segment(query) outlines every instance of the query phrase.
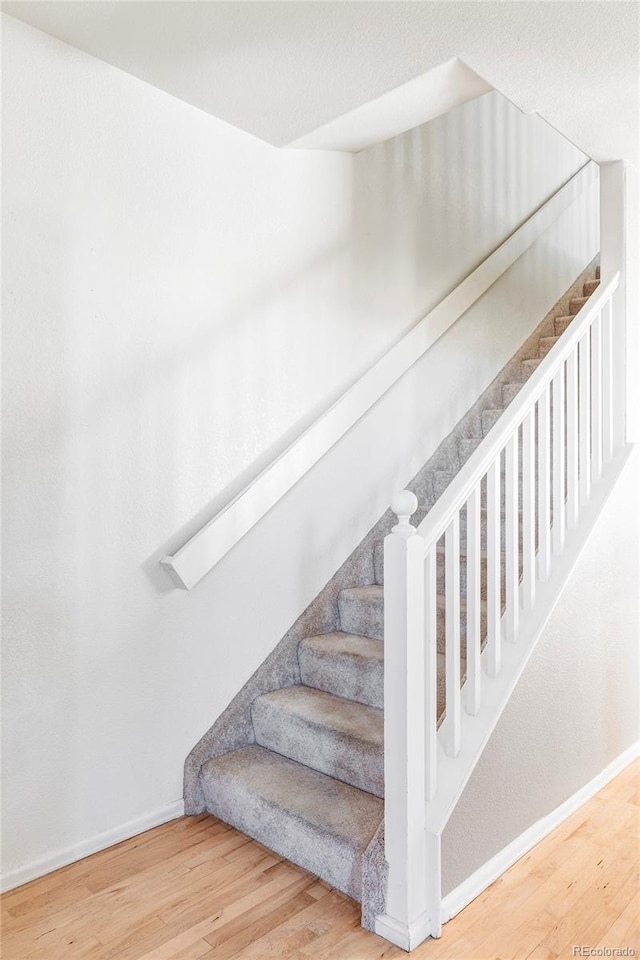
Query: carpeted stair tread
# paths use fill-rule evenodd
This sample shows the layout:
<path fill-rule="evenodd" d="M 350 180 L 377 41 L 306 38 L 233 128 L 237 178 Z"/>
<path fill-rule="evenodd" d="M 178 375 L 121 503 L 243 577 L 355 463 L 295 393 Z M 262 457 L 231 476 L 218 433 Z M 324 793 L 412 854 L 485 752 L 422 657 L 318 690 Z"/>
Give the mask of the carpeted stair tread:
<path fill-rule="evenodd" d="M 586 281 L 583 285 L 583 293 L 585 297 L 591 296 L 596 290 L 600 284 L 599 278 L 594 280 Z"/>
<path fill-rule="evenodd" d="M 341 632 L 335 632 L 303 639 L 298 646 L 298 656 L 302 683 L 326 692 L 381 709 L 383 705 L 384 657 L 382 640 Z"/>
<path fill-rule="evenodd" d="M 383 710 L 309 687 L 300 685 L 280 689 L 258 697 L 253 701 L 251 712 L 256 743 L 271 750 L 323 773 L 379 796 L 384 796 L 383 727 Z"/>
<path fill-rule="evenodd" d="M 561 336 L 571 324 L 575 318 L 572 316 L 564 316 L 562 317 L 555 318 L 554 323 L 554 328 L 556 336 Z"/>
<path fill-rule="evenodd" d="M 456 474 L 448 471 L 440 470 L 434 470 L 432 478 L 432 488 L 434 500 L 435 501 L 443 494 L 454 478 Z"/>
<path fill-rule="evenodd" d="M 481 419 L 483 434 L 485 437 L 488 433 L 498 421 L 504 412 L 503 408 L 492 409 L 484 410 Z"/>
<path fill-rule="evenodd" d="M 345 632 L 369 637 L 375 639 L 382 640 L 384 636 L 383 587 L 377 584 L 343 589 L 338 599 L 338 605 L 341 629 Z"/>
<path fill-rule="evenodd" d="M 535 371 L 539 365 L 542 359 L 538 358 L 532 358 L 521 361 L 521 365 L 524 371 L 527 378 Z"/>
<path fill-rule="evenodd" d="M 506 408 L 515 398 L 522 388 L 523 383 L 509 383 L 502 386 L 502 400 Z"/>
<path fill-rule="evenodd" d="M 460 453 L 460 457 L 465 463 L 468 458 L 477 448 L 483 440 L 483 436 L 474 435 L 472 436 L 459 438 L 458 442 L 458 446 Z"/>
<path fill-rule="evenodd" d="M 569 304 L 569 308 L 570 314 L 574 315 L 578 313 L 587 302 L 590 297 L 581 297 L 570 300 Z"/>
<path fill-rule="evenodd" d="M 348 603 L 346 621 L 351 626 L 367 624 L 368 628 L 376 631 L 378 640 L 382 641 L 384 636 L 384 588 L 381 584 L 371 586 L 350 588 L 342 591 L 341 598 L 346 594 Z M 439 629 L 438 648 L 440 652 L 444 652 L 444 637 L 443 630 L 445 619 L 445 600 L 443 594 L 439 593 L 437 599 L 437 620 Z M 460 602 L 461 629 L 463 634 L 466 630 L 466 597 L 461 593 Z M 481 598 L 481 616 L 482 632 L 486 629 L 486 601 Z M 437 581 L 441 590 L 443 586 L 443 576 L 438 576 Z M 486 594 L 486 585 L 482 585 L 480 592 Z"/>
<path fill-rule="evenodd" d="M 200 776 L 208 812 L 218 817 L 357 900 L 362 899 L 362 856 L 384 817 L 383 800 L 256 745 L 251 745 L 205 762 Z"/>
<path fill-rule="evenodd" d="M 539 357 L 544 358 L 547 354 L 555 345 L 559 339 L 558 336 L 540 337 L 539 346 Z"/>

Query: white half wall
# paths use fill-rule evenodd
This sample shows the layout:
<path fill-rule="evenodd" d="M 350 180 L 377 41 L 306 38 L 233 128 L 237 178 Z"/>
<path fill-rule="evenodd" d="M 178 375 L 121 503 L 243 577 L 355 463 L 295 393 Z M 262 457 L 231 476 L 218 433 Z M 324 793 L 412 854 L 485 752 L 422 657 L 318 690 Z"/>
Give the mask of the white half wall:
<path fill-rule="evenodd" d="M 191 593 L 175 590 L 157 560 L 176 549 L 309 421 L 583 164 L 585 156 L 493 94 L 478 101 L 481 117 L 440 117 L 436 132 L 423 131 L 371 156 L 277 150 L 121 71 L 3 16 L 4 470 L 3 871 L 23 880 L 65 857 L 171 808 L 181 798 L 183 758 L 387 507 L 392 491 L 405 484 L 598 250 L 597 197 L 585 193 L 389 393 Z M 412 174 L 406 143 L 421 143 L 422 165 Z"/>
<path fill-rule="evenodd" d="M 637 742 L 640 732 L 640 446 L 636 445 L 550 618 L 537 647 L 457 805 L 443 834 L 443 894 L 448 894 L 532 826 L 555 810 Z"/>

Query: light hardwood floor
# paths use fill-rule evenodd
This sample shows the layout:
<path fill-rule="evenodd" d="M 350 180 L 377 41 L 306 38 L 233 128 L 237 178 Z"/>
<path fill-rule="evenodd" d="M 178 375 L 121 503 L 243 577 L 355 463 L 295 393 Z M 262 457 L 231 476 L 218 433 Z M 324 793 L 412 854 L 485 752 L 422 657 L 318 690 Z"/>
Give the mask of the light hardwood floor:
<path fill-rule="evenodd" d="M 359 927 L 359 905 L 220 822 L 205 816 L 174 821 L 5 894 L 2 906 L 2 960 L 226 960 L 234 957 L 243 960 L 369 960 L 407 956 L 403 952 Z M 552 960 L 574 956 L 573 945 L 633 949 L 640 958 L 639 816 L 640 812 L 640 765 L 637 761 L 521 860 L 445 927 L 441 940 L 425 942 L 412 956 L 422 960 Z"/>

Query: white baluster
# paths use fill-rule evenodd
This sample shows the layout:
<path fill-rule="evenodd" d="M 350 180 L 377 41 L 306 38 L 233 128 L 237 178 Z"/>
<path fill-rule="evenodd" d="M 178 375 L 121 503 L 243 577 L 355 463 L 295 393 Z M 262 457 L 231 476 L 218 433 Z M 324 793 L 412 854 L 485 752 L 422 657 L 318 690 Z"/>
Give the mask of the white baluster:
<path fill-rule="evenodd" d="M 384 625 L 385 647 L 384 671 L 385 858 L 389 866 L 386 912 L 386 919 L 406 931 L 421 918 L 427 896 L 425 793 L 425 717 L 424 570 L 424 541 L 408 520 L 417 508 L 417 499 L 410 491 L 402 491 L 393 497 L 391 506 L 399 521 L 384 541 Z"/>
<path fill-rule="evenodd" d="M 611 461 L 613 454 L 613 345 L 612 302 L 611 297 L 604 306 L 602 316 L 602 420 L 603 442 L 603 460 L 606 464 Z"/>
<path fill-rule="evenodd" d="M 565 486 L 566 482 L 565 469 L 565 380 L 563 364 L 554 377 L 553 382 L 553 527 L 552 537 L 554 553 L 559 554 L 563 551 L 565 536 Z"/>
<path fill-rule="evenodd" d="M 579 481 L 580 507 L 584 506 L 589 501 L 591 491 L 590 434 L 590 331 L 587 331 L 578 343 L 579 383 Z"/>
<path fill-rule="evenodd" d="M 536 509 L 535 502 L 535 405 L 527 414 L 523 422 L 523 555 L 523 608 L 528 611 L 532 610 L 535 602 L 536 585 L 535 566 L 536 545 L 535 540 Z"/>
<path fill-rule="evenodd" d="M 550 510 L 550 391 L 547 385 L 538 402 L 538 573 L 538 577 L 542 582 L 549 577 L 551 551 Z"/>
<path fill-rule="evenodd" d="M 579 446 L 578 381 L 578 359 L 576 346 L 568 358 L 566 370 L 567 382 L 566 400 L 567 410 L 567 440 L 566 457 L 567 479 L 567 523 L 570 528 L 574 528 L 578 523 L 579 503 Z"/>
<path fill-rule="evenodd" d="M 481 509 L 480 486 L 478 483 L 466 503 L 467 528 L 466 597 L 467 611 L 467 635 L 466 639 L 467 665 L 467 677 L 465 685 L 465 709 L 468 714 L 475 715 L 480 708 L 481 700 L 481 538 Z"/>
<path fill-rule="evenodd" d="M 518 464 L 518 432 L 516 431 L 508 441 L 505 451 L 505 529 L 506 613 L 505 617 L 506 639 L 513 642 L 517 639 L 519 620 L 519 529 Z"/>
<path fill-rule="evenodd" d="M 486 662 L 487 672 L 490 677 L 497 677 L 501 669 L 501 553 L 500 478 L 500 456 L 491 465 L 487 473 L 487 627 Z"/>
<path fill-rule="evenodd" d="M 594 319 L 591 329 L 591 481 L 596 482 L 600 479 L 602 472 L 602 324 L 601 313 Z"/>
<path fill-rule="evenodd" d="M 446 713 L 443 729 L 445 754 L 450 757 L 456 757 L 460 750 L 461 706 L 460 679 L 460 575 L 459 571 L 460 549 L 459 514 L 457 511 L 445 532 L 445 667 Z"/>
<path fill-rule="evenodd" d="M 437 552 L 435 544 L 426 556 L 424 564 L 425 642 L 425 774 L 426 778 L 425 797 L 427 801 L 434 798 L 437 786 L 437 753 L 438 749 L 437 732 L 437 616 Z"/>

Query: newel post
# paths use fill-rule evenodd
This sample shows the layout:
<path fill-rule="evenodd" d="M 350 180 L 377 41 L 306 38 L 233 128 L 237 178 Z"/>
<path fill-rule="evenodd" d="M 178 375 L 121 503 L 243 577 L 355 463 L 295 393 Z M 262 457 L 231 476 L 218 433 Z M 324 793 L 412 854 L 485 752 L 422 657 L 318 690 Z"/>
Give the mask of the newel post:
<path fill-rule="evenodd" d="M 386 912 L 377 918 L 376 931 L 405 950 L 412 949 L 428 936 L 425 798 L 425 640 L 424 617 L 424 540 L 410 523 L 410 518 L 417 508 L 417 498 L 407 489 L 393 496 L 391 507 L 399 521 L 384 541 L 384 733 L 385 793 L 385 858 L 389 867 Z"/>

